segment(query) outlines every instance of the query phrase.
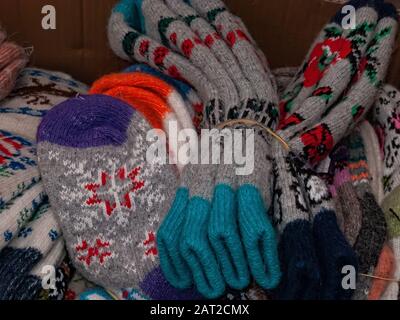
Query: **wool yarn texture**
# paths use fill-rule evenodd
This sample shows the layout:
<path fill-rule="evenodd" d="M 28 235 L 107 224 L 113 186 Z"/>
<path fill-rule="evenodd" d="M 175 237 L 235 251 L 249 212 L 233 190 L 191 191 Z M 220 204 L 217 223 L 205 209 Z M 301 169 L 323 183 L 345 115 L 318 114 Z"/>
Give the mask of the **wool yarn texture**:
<path fill-rule="evenodd" d="M 25 68 L 19 75 L 15 86 L 13 90 L 6 99 L 0 102 L 0 128 L 4 130 L 11 131 L 36 143 L 37 128 L 43 116 L 54 106 L 70 98 L 87 92 L 87 86 L 75 80 L 67 74 L 35 68 Z"/>
<path fill-rule="evenodd" d="M 156 129 L 163 129 L 168 136 L 175 127 L 177 133 L 184 129 L 195 130 L 190 115 L 187 111 L 187 107 L 181 95 L 171 86 L 162 80 L 152 75 L 138 72 L 135 73 L 107 75 L 96 81 L 91 88 L 90 93 L 95 94 L 106 94 L 120 99 L 128 103 L 134 108 L 143 114 L 147 121 Z M 172 158 L 172 163 L 177 163 L 180 172 L 184 167 L 184 163 L 178 161 L 178 153 L 183 143 L 180 144 L 169 140 L 170 154 Z"/>

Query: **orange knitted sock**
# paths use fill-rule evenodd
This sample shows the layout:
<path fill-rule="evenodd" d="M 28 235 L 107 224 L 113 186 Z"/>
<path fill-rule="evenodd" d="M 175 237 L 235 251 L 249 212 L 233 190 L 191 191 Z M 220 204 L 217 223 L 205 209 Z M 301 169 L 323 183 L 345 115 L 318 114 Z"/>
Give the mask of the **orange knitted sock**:
<path fill-rule="evenodd" d="M 390 246 L 386 244 L 383 249 L 380 256 L 379 260 L 374 272 L 374 276 L 382 278 L 386 278 L 389 279 L 393 277 L 395 269 L 395 261 L 393 251 Z M 379 300 L 389 284 L 388 280 L 374 279 L 372 283 L 371 289 L 367 300 Z"/>
<path fill-rule="evenodd" d="M 90 91 L 93 94 L 107 94 L 121 99 L 128 103 L 143 114 L 154 127 L 159 128 L 159 123 L 154 123 L 156 116 L 163 124 L 164 129 L 168 120 L 178 118 L 181 127 L 186 129 L 190 128 L 194 128 L 191 118 L 188 112 L 184 101 L 177 91 L 167 83 L 159 78 L 149 74 L 139 72 L 129 73 L 112 74 L 103 77 L 94 83 Z"/>

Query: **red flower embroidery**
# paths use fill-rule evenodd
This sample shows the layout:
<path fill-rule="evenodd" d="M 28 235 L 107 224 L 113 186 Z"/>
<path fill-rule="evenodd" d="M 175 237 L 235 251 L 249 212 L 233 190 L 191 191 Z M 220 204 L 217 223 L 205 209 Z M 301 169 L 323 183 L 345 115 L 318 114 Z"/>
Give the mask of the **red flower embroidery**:
<path fill-rule="evenodd" d="M 304 145 L 304 151 L 307 158 L 311 164 L 315 164 L 323 160 L 329 154 L 332 149 L 334 145 L 333 137 L 326 124 L 321 124 L 321 125 L 302 134 L 301 139 Z"/>
<path fill-rule="evenodd" d="M 164 63 L 164 61 L 169 52 L 170 52 L 169 49 L 163 46 L 159 46 L 161 47 L 156 48 L 154 52 L 154 61 L 156 65 L 161 65 L 161 67 Z"/>
<path fill-rule="evenodd" d="M 148 40 L 143 40 L 140 44 L 139 49 L 139 53 L 143 56 L 145 56 L 147 53 L 149 49 L 150 43 Z"/>
<path fill-rule="evenodd" d="M 78 253 L 83 253 L 77 256 L 78 260 L 85 263 L 88 266 L 90 266 L 93 258 L 97 258 L 98 261 L 102 266 L 107 258 L 112 256 L 112 254 L 109 250 L 110 242 L 104 241 L 104 242 L 100 239 L 96 238 L 94 245 L 89 245 L 85 239 L 79 244 L 75 248 Z"/>
<path fill-rule="evenodd" d="M 295 113 L 293 114 L 283 121 L 281 122 L 280 129 L 283 130 L 289 127 L 294 126 L 298 124 L 299 124 L 304 121 L 304 118 L 303 118 L 298 114 Z"/>
<path fill-rule="evenodd" d="M 329 38 L 323 42 L 316 45 L 312 51 L 304 75 L 305 79 L 304 84 L 305 87 L 310 87 L 314 85 L 319 82 L 322 78 L 328 67 L 335 64 L 341 60 L 346 58 L 352 51 L 352 46 L 351 41 L 343 38 Z"/>
<path fill-rule="evenodd" d="M 184 55 L 188 58 L 190 58 L 192 51 L 194 47 L 194 43 L 189 39 L 187 39 L 183 41 L 181 48 Z"/>
<path fill-rule="evenodd" d="M 111 175 L 104 171 L 99 171 L 99 178 L 98 182 L 86 184 L 84 188 L 93 194 L 84 202 L 89 206 L 101 206 L 106 217 L 110 217 L 118 206 L 119 207 L 132 208 L 133 201 L 131 197 L 132 193 L 136 192 L 144 187 L 144 181 L 137 181 L 137 178 L 140 172 L 141 168 L 137 167 L 129 172 L 127 171 L 126 167 L 122 167 Z"/>

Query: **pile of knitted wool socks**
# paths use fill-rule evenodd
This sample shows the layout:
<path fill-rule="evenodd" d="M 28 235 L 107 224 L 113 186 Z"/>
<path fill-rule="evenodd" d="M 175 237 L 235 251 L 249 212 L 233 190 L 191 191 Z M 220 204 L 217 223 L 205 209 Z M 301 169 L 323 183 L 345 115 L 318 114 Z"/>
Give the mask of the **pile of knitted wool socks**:
<path fill-rule="evenodd" d="M 321 194 L 313 194 L 313 190 L 321 190 L 322 181 L 309 172 L 300 173 L 293 157 L 312 166 L 327 156 L 336 143 L 349 132 L 371 107 L 380 84 L 386 73 L 397 29 L 396 10 L 390 5 L 380 1 L 354 1 L 350 3 L 356 7 L 357 27 L 352 31 L 342 29 L 339 23 L 342 16 L 340 12 L 321 32 L 301 69 L 286 91 L 279 109 L 275 82 L 257 48 L 238 18 L 232 15 L 221 1 L 121 1 L 115 8 L 109 23 L 109 38 L 111 46 L 120 57 L 145 62 L 164 73 L 179 79 L 184 79 L 196 89 L 204 103 L 204 115 L 203 128 L 213 128 L 230 119 L 253 119 L 275 130 L 280 119 L 278 134 L 290 145 L 289 154 L 262 130 L 256 134 L 255 174 L 243 177 L 234 176 L 234 166 L 224 165 L 186 166 L 174 203 L 158 234 L 158 242 L 163 270 L 168 280 L 178 288 L 189 287 L 193 280 L 200 293 L 209 298 L 220 296 L 227 286 L 237 289 L 244 289 L 250 283 L 250 275 L 265 289 L 275 288 L 281 280 L 275 235 L 270 219 L 276 224 L 280 235 L 281 263 L 284 269 L 284 279 L 278 295 L 283 298 L 304 298 L 313 297 L 332 298 L 349 297 L 340 288 L 340 271 L 343 264 L 357 265 L 355 254 L 338 228 L 329 193 L 324 187 Z M 267 180 L 275 172 L 272 194 Z M 299 179 L 302 174 L 308 178 L 304 187 Z M 271 207 L 269 218 L 265 211 L 269 203 Z"/>
<path fill-rule="evenodd" d="M 42 279 L 44 275 L 44 267 L 53 265 L 55 269 L 60 266 L 65 256 L 64 244 L 60 227 L 52 209 L 49 205 L 47 196 L 44 190 L 37 163 L 36 148 L 36 133 L 38 124 L 45 113 L 56 104 L 71 96 L 75 96 L 86 91 L 86 87 L 69 76 L 59 73 L 54 73 L 39 69 L 28 68 L 21 71 L 19 75 L 14 90 L 0 104 L 0 133 L 1 137 L 0 164 L 1 168 L 0 185 L 0 295 L 1 299 L 32 299 L 38 296 L 42 290 Z M 57 288 L 51 288 L 42 294 L 48 298 L 59 297 Z M 56 269 L 58 275 L 63 269 Z"/>
<path fill-rule="evenodd" d="M 382 245 L 386 238 L 386 227 L 382 211 L 375 205 L 371 206 L 363 205 L 359 197 L 360 185 L 370 193 L 370 198 L 373 203 L 373 196 L 380 205 L 383 199 L 383 165 L 378 138 L 371 125 L 367 120 L 360 124 L 355 133 L 336 146 L 329 156 L 329 167 L 327 173 L 324 163 L 316 169 L 326 181 L 332 195 L 339 226 L 349 244 L 356 249 L 359 261 L 363 261 L 359 271 L 365 273 L 359 277 L 356 293 L 352 298 L 375 300 L 386 297 L 383 295 L 390 282 L 386 279 L 393 279 L 396 264 L 392 247 L 388 244 Z M 297 68 L 281 68 L 273 71 L 279 87 L 285 87 L 295 75 Z M 377 99 L 373 109 L 375 115 L 378 106 L 384 101 L 381 93 Z M 396 90 L 387 84 L 382 91 L 391 91 L 393 96 Z M 366 274 L 377 277 L 372 281 Z M 375 211 L 370 210 L 375 207 Z"/>
<path fill-rule="evenodd" d="M 12 90 L 14 86 L 16 80 L 19 73 L 27 64 L 29 60 L 28 55 L 24 49 L 16 44 L 7 40 L 7 35 L 5 31 L 0 25 L 0 100 L 6 97 Z"/>

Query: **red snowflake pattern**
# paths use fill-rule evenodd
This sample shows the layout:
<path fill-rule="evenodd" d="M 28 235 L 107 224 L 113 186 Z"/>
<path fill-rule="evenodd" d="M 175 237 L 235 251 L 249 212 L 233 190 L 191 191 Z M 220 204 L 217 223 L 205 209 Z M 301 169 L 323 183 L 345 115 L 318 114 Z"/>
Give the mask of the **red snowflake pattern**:
<path fill-rule="evenodd" d="M 110 175 L 104 171 L 99 171 L 99 180 L 98 182 L 86 184 L 84 188 L 93 194 L 84 202 L 89 206 L 102 206 L 106 217 L 110 217 L 117 207 L 124 207 L 130 209 L 132 208 L 132 201 L 131 194 L 143 188 L 146 183 L 142 180 L 136 180 L 140 172 L 141 168 L 137 167 L 128 172 L 125 167 L 120 167 L 114 174 Z M 125 191 L 123 191 L 122 197 L 117 191 L 119 190 L 112 190 L 112 187 L 117 185 L 119 183 L 125 183 L 128 182 L 129 188 Z M 99 193 L 101 188 L 106 188 L 110 186 L 108 190 L 106 190 L 108 194 L 112 196 L 115 200 L 103 199 Z"/>
<path fill-rule="evenodd" d="M 83 240 L 80 244 L 76 245 L 75 249 L 79 255 L 77 257 L 78 260 L 84 263 L 88 266 L 90 266 L 93 258 L 97 258 L 98 261 L 102 266 L 107 258 L 112 256 L 112 252 L 110 250 L 109 252 L 110 242 L 99 239 L 98 237 L 93 245 L 89 245 L 87 241 Z"/>

